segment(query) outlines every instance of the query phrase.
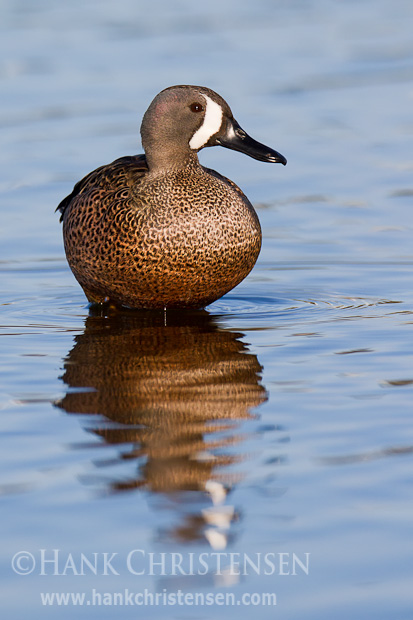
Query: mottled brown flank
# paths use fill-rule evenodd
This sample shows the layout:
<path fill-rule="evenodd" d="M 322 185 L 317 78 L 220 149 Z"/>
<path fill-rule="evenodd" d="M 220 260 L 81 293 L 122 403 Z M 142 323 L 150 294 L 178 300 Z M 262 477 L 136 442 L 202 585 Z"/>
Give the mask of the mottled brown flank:
<path fill-rule="evenodd" d="M 111 301 L 115 304 L 138 308 L 175 307 L 204 307 L 219 298 L 243 280 L 255 264 L 261 248 L 261 230 L 257 216 L 249 201 L 235 184 L 213 171 L 202 167 L 195 156 L 185 167 L 154 176 L 148 174 L 145 156 L 123 157 L 91 173 L 76 185 L 72 194 L 59 205 L 62 215 L 65 249 L 69 264 L 89 300 L 95 302 Z"/>

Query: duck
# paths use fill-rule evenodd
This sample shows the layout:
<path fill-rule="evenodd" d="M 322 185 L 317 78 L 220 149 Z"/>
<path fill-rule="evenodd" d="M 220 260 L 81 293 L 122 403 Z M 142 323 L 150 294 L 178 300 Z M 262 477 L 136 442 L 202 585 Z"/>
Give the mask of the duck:
<path fill-rule="evenodd" d="M 124 156 L 89 173 L 75 185 L 73 190 L 57 207 L 63 227 L 64 248 L 68 264 L 91 305 L 104 304 L 133 309 L 204 308 L 234 288 L 249 274 L 256 262 L 261 249 L 262 233 L 257 214 L 249 200 L 235 183 L 219 173 L 200 164 L 197 153 L 205 147 L 220 146 L 243 153 L 259 161 L 286 164 L 285 156 L 250 137 L 235 120 L 228 104 L 220 95 L 207 87 L 186 85 L 175 85 L 162 90 L 153 100 L 144 114 L 140 130 L 144 154 Z"/>

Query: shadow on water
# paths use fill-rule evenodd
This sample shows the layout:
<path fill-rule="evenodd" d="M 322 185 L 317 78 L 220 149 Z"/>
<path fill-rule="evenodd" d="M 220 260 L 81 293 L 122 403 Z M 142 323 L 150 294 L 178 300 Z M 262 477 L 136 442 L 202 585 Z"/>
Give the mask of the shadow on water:
<path fill-rule="evenodd" d="M 108 491 L 116 492 L 141 488 L 170 499 L 178 512 L 185 511 L 185 504 L 194 502 L 194 490 L 207 497 L 210 507 L 185 516 L 168 536 L 181 542 L 207 538 L 212 546 L 225 546 L 225 540 L 216 532 L 209 538 L 204 528 L 209 524 L 227 522 L 227 527 L 236 516 L 232 507 L 224 505 L 228 489 L 238 478 L 221 470 L 244 459 L 240 445 L 243 439 L 239 429 L 242 421 L 256 417 L 251 411 L 267 399 L 266 392 L 260 381 L 261 367 L 256 356 L 250 353 L 241 339 L 243 334 L 220 328 L 216 318 L 206 311 L 178 312 L 111 312 L 105 316 L 89 316 L 86 320 L 84 333 L 76 337 L 74 346 L 65 359 L 63 379 L 68 388 L 65 396 L 55 404 L 70 414 L 88 414 L 89 430 L 111 445 L 119 446 L 118 456 L 106 464 L 109 474 Z M 112 471 L 115 465 L 136 459 L 136 473 L 120 481 Z"/>

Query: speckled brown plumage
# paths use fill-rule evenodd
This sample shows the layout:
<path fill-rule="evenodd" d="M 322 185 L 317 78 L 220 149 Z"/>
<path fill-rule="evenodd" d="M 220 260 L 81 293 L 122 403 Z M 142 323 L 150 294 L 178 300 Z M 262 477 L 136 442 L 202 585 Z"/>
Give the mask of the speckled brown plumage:
<path fill-rule="evenodd" d="M 201 87 L 175 87 L 162 92 L 149 109 L 142 125 L 142 139 L 148 159 L 144 155 L 124 157 L 92 172 L 77 184 L 72 192 L 58 207 L 62 214 L 65 251 L 70 266 L 90 302 L 107 302 L 135 308 L 178 307 L 204 307 L 223 295 L 243 280 L 255 264 L 261 248 L 261 230 L 257 216 L 250 202 L 236 185 L 216 172 L 200 165 L 196 151 L 189 148 L 188 142 L 203 122 L 205 115 L 188 113 L 189 101 L 206 101 L 201 93 L 213 94 L 222 108 L 227 105 L 217 94 Z M 184 115 L 173 127 L 174 136 L 164 121 L 165 105 L 169 124 L 171 116 Z M 171 150 L 170 164 L 165 156 Z M 181 144 L 179 135 L 185 136 Z"/>

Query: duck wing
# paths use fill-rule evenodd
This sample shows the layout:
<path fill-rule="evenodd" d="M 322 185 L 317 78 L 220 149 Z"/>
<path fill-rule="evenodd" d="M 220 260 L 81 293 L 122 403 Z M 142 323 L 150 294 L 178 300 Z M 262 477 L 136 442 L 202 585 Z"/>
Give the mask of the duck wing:
<path fill-rule="evenodd" d="M 132 187 L 136 185 L 147 172 L 148 168 L 145 155 L 135 155 L 122 157 L 109 164 L 102 166 L 91 172 L 78 182 L 71 193 L 61 201 L 56 210 L 60 212 L 60 221 L 63 221 L 64 215 L 66 210 L 74 199 L 79 195 L 94 189 L 98 189 L 106 191 L 116 190 L 122 187 Z"/>

